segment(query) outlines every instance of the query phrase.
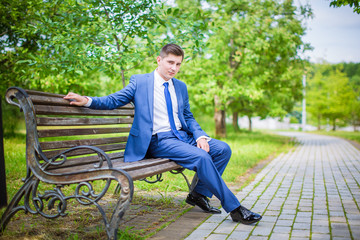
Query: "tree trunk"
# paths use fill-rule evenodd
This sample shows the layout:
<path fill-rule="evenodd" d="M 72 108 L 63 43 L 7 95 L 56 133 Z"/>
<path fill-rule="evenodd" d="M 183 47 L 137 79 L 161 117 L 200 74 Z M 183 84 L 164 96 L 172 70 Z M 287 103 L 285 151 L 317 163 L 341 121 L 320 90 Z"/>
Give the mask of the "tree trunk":
<path fill-rule="evenodd" d="M 238 112 L 234 111 L 233 114 L 232 124 L 235 132 L 239 132 L 240 129 L 238 123 Z"/>
<path fill-rule="evenodd" d="M 248 129 L 251 133 L 252 129 L 252 119 L 251 121 L 252 116 L 248 115 L 247 118 L 248 116 L 249 125 Z"/>
<path fill-rule="evenodd" d="M 125 88 L 126 84 L 125 83 L 125 79 L 124 70 L 121 70 L 121 74 L 122 78 L 123 88 Z"/>
<path fill-rule="evenodd" d="M 319 114 L 317 118 L 318 122 L 317 129 L 319 132 L 321 129 L 321 118 Z"/>
<path fill-rule="evenodd" d="M 226 118 L 225 110 L 223 109 L 221 109 L 221 104 L 217 95 L 216 94 L 214 98 L 215 104 L 215 110 L 214 114 L 215 126 L 215 135 L 216 137 L 225 138 L 226 136 L 226 131 L 225 116 Z"/>
<path fill-rule="evenodd" d="M 332 131 L 335 131 L 336 129 L 336 119 L 333 119 L 333 126 Z"/>

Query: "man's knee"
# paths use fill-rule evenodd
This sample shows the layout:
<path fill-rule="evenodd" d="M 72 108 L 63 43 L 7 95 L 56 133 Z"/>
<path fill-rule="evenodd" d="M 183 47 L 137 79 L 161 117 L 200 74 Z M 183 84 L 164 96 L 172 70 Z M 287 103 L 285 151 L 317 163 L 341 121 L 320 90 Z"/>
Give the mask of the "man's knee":
<path fill-rule="evenodd" d="M 199 167 L 203 166 L 205 164 L 213 164 L 212 158 L 211 157 L 207 152 L 202 150 L 197 153 L 197 157 L 196 157 Z"/>
<path fill-rule="evenodd" d="M 232 152 L 232 151 L 229 145 L 225 142 L 220 142 L 222 143 L 221 146 L 221 153 L 223 156 L 227 156 L 230 159 Z"/>

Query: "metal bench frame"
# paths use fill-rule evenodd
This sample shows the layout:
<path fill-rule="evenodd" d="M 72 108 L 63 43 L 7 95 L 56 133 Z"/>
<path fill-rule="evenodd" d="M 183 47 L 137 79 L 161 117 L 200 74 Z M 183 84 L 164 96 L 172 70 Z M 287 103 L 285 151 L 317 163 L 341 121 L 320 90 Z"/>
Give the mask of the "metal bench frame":
<path fill-rule="evenodd" d="M 47 218 L 56 218 L 60 216 L 66 216 L 67 204 L 69 199 L 74 199 L 82 205 L 95 205 L 101 214 L 104 222 L 107 235 L 109 239 L 117 239 L 117 231 L 123 216 L 131 203 L 134 191 L 133 180 L 144 180 L 150 183 L 162 181 L 162 173 L 169 171 L 175 174 L 183 174 L 191 193 L 198 180 L 196 174 L 191 184 L 183 173 L 185 169 L 168 159 L 145 159 L 140 161 L 128 163 L 123 162 L 123 152 L 111 153 L 106 153 L 107 151 L 124 150 L 126 144 L 127 136 L 102 140 L 92 139 L 43 142 L 38 139 L 45 137 L 83 135 L 89 134 L 89 131 L 95 133 L 127 133 L 131 130 L 129 126 L 117 128 L 99 128 L 39 129 L 39 126 L 70 126 L 106 124 L 118 123 L 123 124 L 132 124 L 134 112 L 133 106 L 129 104 L 119 109 L 111 110 L 95 110 L 82 107 L 69 106 L 69 101 L 63 99 L 64 95 L 22 89 L 17 87 L 12 87 L 7 90 L 6 101 L 10 104 L 18 106 L 25 116 L 26 128 L 26 177 L 22 179 L 24 183 L 12 199 L 1 218 L 0 227 L 0 235 L 4 230 L 13 215 L 22 209 L 25 213 L 39 214 Z M 108 191 L 112 180 L 118 183 L 116 190 L 120 195 L 111 217 L 108 219 L 104 210 L 98 202 Z M 63 186 L 77 184 L 73 195 L 65 196 L 62 190 Z M 55 185 L 54 189 L 39 193 L 38 188 L 40 182 Z M 97 180 L 105 180 L 105 187 L 97 194 L 92 183 Z M 102 116 L 114 118 L 78 118 L 78 116 L 84 117 L 93 116 Z M 155 180 L 148 180 L 149 176 L 155 176 Z M 24 204 L 19 206 L 21 199 L 23 199 Z M 73 156 L 81 156 L 73 161 Z M 52 117 L 55 115 L 59 115 L 67 117 Z M 125 141 L 119 144 L 115 141 Z"/>

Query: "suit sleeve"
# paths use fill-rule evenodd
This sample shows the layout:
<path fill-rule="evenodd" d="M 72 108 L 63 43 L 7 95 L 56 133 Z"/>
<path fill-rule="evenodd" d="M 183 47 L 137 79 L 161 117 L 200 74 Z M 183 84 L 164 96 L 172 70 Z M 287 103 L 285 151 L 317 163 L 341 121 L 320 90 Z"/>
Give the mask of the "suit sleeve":
<path fill-rule="evenodd" d="M 199 137 L 204 136 L 209 137 L 201 128 L 200 126 L 195 119 L 191 111 L 190 112 L 190 107 L 188 93 L 186 85 L 185 84 L 184 99 L 184 115 L 185 121 L 189 130 L 193 135 L 194 139 L 198 139 Z"/>
<path fill-rule="evenodd" d="M 130 78 L 130 82 L 126 87 L 119 91 L 104 97 L 91 97 L 92 101 L 90 108 L 95 109 L 109 110 L 118 108 L 132 102 L 135 94 L 136 88 L 136 81 L 134 77 L 133 76 Z"/>

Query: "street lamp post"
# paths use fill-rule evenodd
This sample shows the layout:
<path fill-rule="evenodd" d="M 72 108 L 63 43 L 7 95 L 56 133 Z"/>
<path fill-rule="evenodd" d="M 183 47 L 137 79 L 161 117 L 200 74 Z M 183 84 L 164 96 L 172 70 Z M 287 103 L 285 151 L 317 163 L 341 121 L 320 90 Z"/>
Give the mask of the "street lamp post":
<path fill-rule="evenodd" d="M 302 81 L 303 87 L 303 92 L 302 109 L 302 131 L 306 131 L 306 77 L 304 74 L 303 77 Z"/>

